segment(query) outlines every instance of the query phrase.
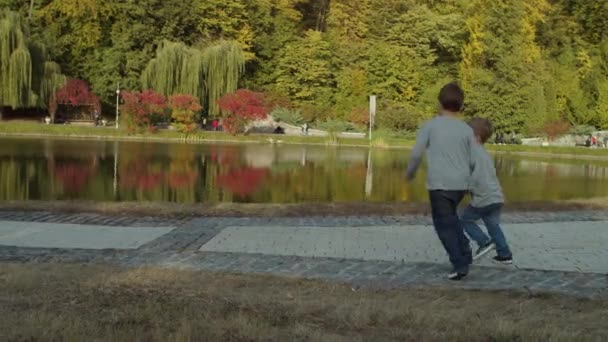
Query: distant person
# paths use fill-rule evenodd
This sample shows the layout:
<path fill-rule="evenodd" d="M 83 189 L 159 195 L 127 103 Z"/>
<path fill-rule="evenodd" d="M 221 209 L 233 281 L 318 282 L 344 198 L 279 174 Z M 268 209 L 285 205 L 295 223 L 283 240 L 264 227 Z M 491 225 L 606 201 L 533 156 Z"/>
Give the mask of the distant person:
<path fill-rule="evenodd" d="M 472 253 L 469 241 L 465 235 L 456 209 L 469 189 L 469 182 L 473 168 L 471 154 L 476 142 L 472 128 L 458 118 L 463 107 L 464 101 L 464 92 L 457 84 L 451 83 L 444 86 L 441 90 L 438 97 L 440 107 L 438 115 L 426 122 L 418 132 L 415 146 L 412 151 L 408 162 L 406 178 L 410 181 L 414 179 L 417 170 L 421 163 L 425 150 L 428 164 L 427 183 L 431 205 L 433 222 L 436 232 L 448 255 L 453 269 L 448 275 L 449 280 L 460 280 L 468 274 L 470 265 L 472 261 Z"/>
<path fill-rule="evenodd" d="M 218 129 L 218 120 L 213 120 L 212 123 L 212 127 L 213 131 L 217 131 Z"/>
<path fill-rule="evenodd" d="M 497 138 L 498 142 L 498 144 L 503 145 L 505 142 L 504 133 L 500 132 Z"/>
<path fill-rule="evenodd" d="M 285 133 L 284 129 L 280 126 L 277 126 L 273 132 L 275 134 L 285 134 Z"/>
<path fill-rule="evenodd" d="M 506 264 L 512 264 L 512 254 L 500 225 L 500 217 L 504 202 L 504 196 L 499 182 L 497 178 L 493 159 L 483 147 L 492 134 L 492 125 L 487 119 L 474 118 L 469 123 L 473 130 L 478 143 L 473 148 L 474 169 L 472 173 L 470 185 L 471 195 L 471 203 L 465 210 L 461 218 L 465 231 L 469 237 L 477 243 L 478 247 L 473 259 L 480 258 L 495 248 L 497 253 L 493 260 Z M 485 234 L 475 222 L 481 219 L 484 223 L 489 235 Z"/>

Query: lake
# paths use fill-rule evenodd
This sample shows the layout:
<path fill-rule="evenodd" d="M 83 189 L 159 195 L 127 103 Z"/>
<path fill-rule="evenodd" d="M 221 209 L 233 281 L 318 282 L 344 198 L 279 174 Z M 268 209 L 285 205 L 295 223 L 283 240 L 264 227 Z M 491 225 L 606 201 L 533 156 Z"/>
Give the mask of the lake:
<path fill-rule="evenodd" d="M 4 139 L 0 140 L 0 200 L 83 200 L 106 201 L 140 201 L 194 203 L 240 202 L 245 203 L 350 202 L 427 202 L 424 169 L 412 184 L 404 180 L 408 151 L 343 147 L 255 144 L 247 145 L 183 144 L 144 142 L 118 142 L 44 139 Z M 515 157 L 503 154 L 495 156 L 496 167 L 508 202 L 520 202 L 604 197 L 608 196 L 608 163 L 599 161 L 546 160 Z"/>

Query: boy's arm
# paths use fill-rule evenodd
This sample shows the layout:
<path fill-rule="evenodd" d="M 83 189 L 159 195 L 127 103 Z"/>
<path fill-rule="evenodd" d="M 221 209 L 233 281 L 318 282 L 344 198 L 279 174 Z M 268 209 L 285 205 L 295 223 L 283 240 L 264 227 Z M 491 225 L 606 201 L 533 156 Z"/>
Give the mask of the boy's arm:
<path fill-rule="evenodd" d="M 411 153 L 407 166 L 406 179 L 409 181 L 414 179 L 416 172 L 422 161 L 423 155 L 425 151 L 429 144 L 430 132 L 428 125 L 424 125 L 419 131 L 417 136 L 415 145 Z"/>
<path fill-rule="evenodd" d="M 470 158 L 470 166 L 471 174 L 469 182 L 469 191 L 473 197 L 475 191 L 474 191 L 477 183 L 483 176 L 483 172 L 481 168 L 481 164 L 482 164 L 481 160 L 482 156 L 480 154 L 480 150 L 477 145 L 478 144 L 474 136 L 469 140 Z"/>

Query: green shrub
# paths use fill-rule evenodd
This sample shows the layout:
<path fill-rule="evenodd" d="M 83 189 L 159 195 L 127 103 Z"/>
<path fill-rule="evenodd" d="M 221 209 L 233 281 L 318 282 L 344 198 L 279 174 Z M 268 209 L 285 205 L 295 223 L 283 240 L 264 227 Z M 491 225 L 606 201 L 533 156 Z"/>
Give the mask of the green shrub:
<path fill-rule="evenodd" d="M 416 131 L 421 122 L 422 122 L 428 118 L 428 117 L 413 107 L 408 105 L 390 105 L 379 110 L 378 110 L 375 121 L 378 128 L 397 132 L 412 131 Z"/>
<path fill-rule="evenodd" d="M 288 124 L 299 126 L 305 122 L 299 110 L 292 109 L 281 107 L 276 107 L 270 114 L 274 120 L 287 123 Z"/>
<path fill-rule="evenodd" d="M 579 126 L 574 126 L 570 131 L 571 134 L 578 135 L 589 135 L 593 133 L 596 129 L 595 127 L 588 125 L 577 125 Z"/>
<path fill-rule="evenodd" d="M 350 132 L 355 131 L 355 126 L 351 123 L 340 120 L 332 119 L 328 119 L 318 123 L 316 127 L 329 133 Z"/>

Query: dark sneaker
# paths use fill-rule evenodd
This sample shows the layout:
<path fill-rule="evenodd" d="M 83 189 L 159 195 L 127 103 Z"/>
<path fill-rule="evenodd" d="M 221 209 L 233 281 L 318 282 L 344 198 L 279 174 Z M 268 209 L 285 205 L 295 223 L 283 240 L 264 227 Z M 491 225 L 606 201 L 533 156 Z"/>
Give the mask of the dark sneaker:
<path fill-rule="evenodd" d="M 510 265 L 513 263 L 512 257 L 506 257 L 496 256 L 493 258 L 494 260 L 495 261 L 503 264 Z"/>
<path fill-rule="evenodd" d="M 464 273 L 456 272 L 455 271 L 448 274 L 448 278 L 449 280 L 458 281 L 463 279 L 463 278 L 467 276 L 467 273 Z"/>
<path fill-rule="evenodd" d="M 473 260 L 475 260 L 482 257 L 488 253 L 495 248 L 495 247 L 494 243 L 491 242 L 479 247 L 476 252 L 474 256 L 473 255 Z"/>

